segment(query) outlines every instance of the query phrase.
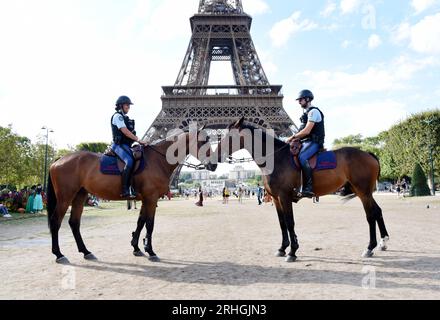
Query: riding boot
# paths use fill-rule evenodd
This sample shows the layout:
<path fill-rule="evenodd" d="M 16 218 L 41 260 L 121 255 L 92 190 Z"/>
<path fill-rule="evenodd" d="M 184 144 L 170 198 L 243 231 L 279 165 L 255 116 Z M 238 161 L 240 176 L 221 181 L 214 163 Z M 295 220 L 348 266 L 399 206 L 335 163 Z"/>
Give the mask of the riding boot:
<path fill-rule="evenodd" d="M 131 171 L 129 168 L 125 168 L 123 172 L 122 173 L 122 191 L 121 198 L 126 199 L 135 199 L 136 197 L 131 193 L 130 186 L 131 175 Z"/>
<path fill-rule="evenodd" d="M 131 175 L 132 177 L 130 181 L 130 193 L 135 197 L 137 197 L 137 193 L 138 194 L 134 186 L 135 182 L 134 184 L 134 177 L 132 173 Z"/>
<path fill-rule="evenodd" d="M 313 171 L 308 161 L 305 161 L 304 165 L 302 166 L 303 176 L 303 183 L 302 196 L 306 198 L 311 198 L 315 197 L 315 195 L 313 191 Z"/>

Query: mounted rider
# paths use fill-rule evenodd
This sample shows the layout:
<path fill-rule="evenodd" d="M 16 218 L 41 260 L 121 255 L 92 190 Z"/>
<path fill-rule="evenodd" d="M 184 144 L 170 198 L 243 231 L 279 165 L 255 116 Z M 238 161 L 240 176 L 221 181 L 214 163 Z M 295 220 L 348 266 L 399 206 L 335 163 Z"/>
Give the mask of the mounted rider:
<path fill-rule="evenodd" d="M 300 120 L 301 120 L 301 126 L 295 135 L 288 139 L 288 144 L 294 140 L 300 140 L 303 144 L 299 156 L 299 162 L 300 162 L 303 174 L 303 181 L 302 196 L 309 198 L 313 198 L 315 195 L 313 191 L 313 171 L 309 163 L 309 159 L 312 157 L 324 147 L 325 135 L 324 115 L 321 110 L 312 105 L 312 101 L 314 100 L 314 94 L 309 90 L 304 90 L 299 93 L 297 100 L 303 109 L 304 113 Z"/>
<path fill-rule="evenodd" d="M 113 142 L 111 148 L 114 152 L 125 164 L 122 174 L 122 189 L 121 198 L 126 199 L 135 199 L 136 195 L 132 193 L 132 188 L 130 188 L 130 183 L 135 163 L 134 157 L 131 148 L 132 144 L 136 142 L 140 143 L 142 145 L 146 145 L 136 136 L 135 125 L 135 121 L 130 119 L 127 115 L 130 109 L 133 104 L 130 98 L 126 96 L 122 96 L 117 99 L 115 112 L 111 119 L 111 125 L 113 138 Z"/>

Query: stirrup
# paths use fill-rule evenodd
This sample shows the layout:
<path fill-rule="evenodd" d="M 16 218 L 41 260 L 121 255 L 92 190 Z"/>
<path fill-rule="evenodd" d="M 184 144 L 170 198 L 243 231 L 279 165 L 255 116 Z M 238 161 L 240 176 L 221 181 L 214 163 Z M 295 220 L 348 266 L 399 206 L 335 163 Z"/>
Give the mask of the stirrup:
<path fill-rule="evenodd" d="M 136 199 L 137 196 L 131 193 L 132 192 L 126 192 L 128 193 L 123 193 L 119 196 L 123 199 L 133 200 Z"/>
<path fill-rule="evenodd" d="M 309 198 L 311 199 L 315 197 L 316 196 L 314 192 L 310 191 L 302 191 L 301 194 L 303 198 Z"/>
<path fill-rule="evenodd" d="M 301 194 L 303 198 L 309 198 L 311 199 L 315 197 L 316 196 L 313 190 L 310 186 L 303 186 L 303 188 L 301 190 Z"/>
<path fill-rule="evenodd" d="M 129 192 L 132 196 L 137 197 L 138 193 L 134 188 L 135 187 L 131 186 L 129 188 L 130 191 Z"/>

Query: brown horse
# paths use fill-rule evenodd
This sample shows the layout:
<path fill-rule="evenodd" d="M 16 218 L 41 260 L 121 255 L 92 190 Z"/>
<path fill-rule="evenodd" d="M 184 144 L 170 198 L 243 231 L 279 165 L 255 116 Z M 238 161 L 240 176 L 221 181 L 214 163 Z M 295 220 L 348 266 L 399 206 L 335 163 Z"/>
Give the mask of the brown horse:
<path fill-rule="evenodd" d="M 263 155 L 274 157 L 274 167 L 271 173 L 263 176 L 264 184 L 267 191 L 273 198 L 277 211 L 282 232 L 282 244 L 276 255 L 280 257 L 285 257 L 287 248 L 291 244 L 291 250 L 285 261 L 290 262 L 297 261 L 296 253 L 299 248 L 297 237 L 294 230 L 295 226 L 292 203 L 298 201 L 296 190 L 301 187 L 301 173 L 293 165 L 289 145 L 279 139 L 271 137 L 264 131 L 258 135 L 254 134 L 258 128 L 244 124 L 244 117 L 229 127 L 229 133 L 221 140 L 217 150 L 219 161 L 223 161 L 235 152 L 242 149 L 247 149 L 255 161 L 254 146 L 259 142 L 263 144 Z M 367 153 L 355 148 L 344 148 L 334 151 L 337 161 L 337 169 L 322 171 L 315 171 L 313 175 L 313 182 L 314 191 L 317 197 L 332 194 L 344 187 L 353 194 L 361 199 L 368 221 L 370 232 L 370 242 L 362 257 L 373 257 L 373 250 L 377 247 L 376 232 L 376 221 L 378 225 L 382 239 L 380 247 L 384 252 L 387 248 L 386 243 L 389 239 L 382 214 L 382 210 L 375 201 L 372 195 L 376 187 L 376 182 L 380 174 L 380 164 L 377 157 L 372 154 Z M 268 139 L 274 140 L 274 154 L 265 154 L 265 143 Z M 240 143 L 227 143 L 234 138 L 231 129 L 236 129 L 239 134 Z M 245 136 L 252 136 L 252 143 L 245 143 Z M 256 141 L 256 137 L 261 137 L 263 141 Z M 226 150 L 222 151 L 222 146 L 228 146 Z M 243 131 L 245 128 L 248 134 L 245 135 Z M 227 151 L 227 155 L 222 153 Z"/>
<path fill-rule="evenodd" d="M 93 194 L 102 199 L 120 201 L 121 183 L 120 176 L 103 175 L 100 171 L 100 160 L 102 155 L 89 152 L 78 152 L 62 158 L 54 163 L 50 169 L 48 188 L 48 220 L 52 238 L 52 252 L 57 258 L 56 263 L 70 263 L 60 250 L 58 236 L 62 221 L 70 205 L 72 206 L 69 223 L 80 253 L 84 254 L 84 259 L 93 260 L 97 258 L 86 248 L 80 233 L 80 223 L 84 205 L 89 193 Z M 176 141 L 164 141 L 154 146 L 145 146 L 143 155 L 146 165 L 144 171 L 133 178 L 134 187 L 138 194 L 137 200 L 142 201 L 142 205 L 136 231 L 132 235 L 131 245 L 134 247 L 134 256 L 144 256 L 138 246 L 139 238 L 142 229 L 146 225 L 147 234 L 145 246 L 145 251 L 149 254 L 150 260 L 155 261 L 159 260 L 152 247 L 152 238 L 156 209 L 159 198 L 169 192 L 169 182 L 173 172 L 186 158 L 190 153 L 197 158 L 200 148 L 208 142 L 207 140 L 198 141 L 201 130 L 195 133 L 196 139 L 189 133 L 183 133 L 178 136 Z M 177 151 L 172 154 L 178 157 L 175 164 L 169 164 L 168 158 L 170 147 Z M 214 171 L 217 167 L 209 164 L 206 169 Z M 205 155 L 210 157 L 210 148 Z M 184 150 L 180 154 L 176 154 L 178 150 Z M 196 148 L 198 154 L 193 154 Z"/>

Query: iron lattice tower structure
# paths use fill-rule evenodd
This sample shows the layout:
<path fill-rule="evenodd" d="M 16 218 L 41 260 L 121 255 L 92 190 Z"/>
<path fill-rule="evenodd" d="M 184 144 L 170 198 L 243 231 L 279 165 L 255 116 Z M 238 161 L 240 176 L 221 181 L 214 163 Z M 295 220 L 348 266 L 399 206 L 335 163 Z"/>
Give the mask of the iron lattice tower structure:
<path fill-rule="evenodd" d="M 279 137 L 291 136 L 297 128 L 283 108 L 282 85 L 270 85 L 259 58 L 250 33 L 252 22 L 252 18 L 244 12 L 241 0 L 200 0 L 198 13 L 190 18 L 192 36 L 179 73 L 174 85 L 163 87 L 162 104 L 162 110 L 143 138 L 147 140 L 154 141 L 166 138 L 167 132 L 176 128 L 187 129 L 192 122 L 197 122 L 198 126 L 206 125 L 207 128 L 221 131 L 238 118 L 243 117 L 248 121 L 264 129 L 273 129 Z M 215 86 L 209 86 L 210 67 L 213 61 L 230 61 L 235 85 Z"/>

